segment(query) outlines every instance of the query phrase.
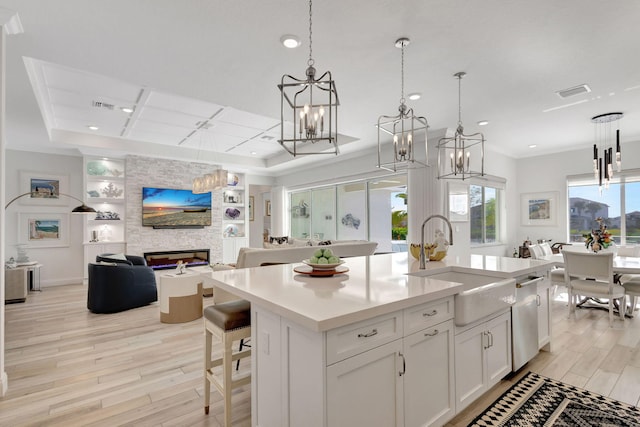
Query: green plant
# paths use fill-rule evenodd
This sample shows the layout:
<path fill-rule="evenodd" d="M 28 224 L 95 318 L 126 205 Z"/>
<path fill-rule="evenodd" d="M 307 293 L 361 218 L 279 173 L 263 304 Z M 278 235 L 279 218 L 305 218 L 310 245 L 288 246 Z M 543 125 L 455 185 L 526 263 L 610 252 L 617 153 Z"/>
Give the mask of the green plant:
<path fill-rule="evenodd" d="M 395 240 L 406 240 L 407 232 L 407 227 L 393 227 L 392 230 L 392 239 Z"/>

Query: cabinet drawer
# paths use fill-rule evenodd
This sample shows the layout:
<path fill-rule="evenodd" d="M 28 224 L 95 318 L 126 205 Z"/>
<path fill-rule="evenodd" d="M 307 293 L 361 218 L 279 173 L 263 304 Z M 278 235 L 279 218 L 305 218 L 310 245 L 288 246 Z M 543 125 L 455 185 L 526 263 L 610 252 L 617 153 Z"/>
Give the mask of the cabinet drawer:
<path fill-rule="evenodd" d="M 374 348 L 402 337 L 402 312 L 395 312 L 358 322 L 328 331 L 326 336 L 327 344 L 327 366 L 344 359 Z"/>
<path fill-rule="evenodd" d="M 410 308 L 404 309 L 404 334 L 408 335 L 415 332 L 435 325 L 446 320 L 454 318 L 454 299 L 452 295 L 451 297 L 441 299 Z"/>

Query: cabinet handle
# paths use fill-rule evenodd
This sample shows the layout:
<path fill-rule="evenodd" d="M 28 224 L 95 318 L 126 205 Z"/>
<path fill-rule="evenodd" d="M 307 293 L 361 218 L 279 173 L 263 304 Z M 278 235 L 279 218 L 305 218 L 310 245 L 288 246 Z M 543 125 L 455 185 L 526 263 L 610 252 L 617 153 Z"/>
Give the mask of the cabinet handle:
<path fill-rule="evenodd" d="M 494 345 L 493 334 L 489 331 L 487 332 L 490 342 L 489 340 L 489 344 L 488 348 L 492 347 Z"/>
<path fill-rule="evenodd" d="M 435 310 L 433 310 L 429 313 L 423 313 L 423 317 L 429 317 L 433 316 L 437 314 L 437 310 L 433 309 Z"/>
<path fill-rule="evenodd" d="M 487 331 L 483 332 L 483 337 L 485 337 L 483 347 L 483 349 L 488 349 L 489 347 L 489 336 Z"/>
<path fill-rule="evenodd" d="M 378 332 L 377 329 L 373 329 L 371 332 L 363 334 L 364 333 L 360 333 L 356 336 L 359 338 L 366 338 L 371 337 L 377 335 Z"/>
<path fill-rule="evenodd" d="M 433 329 L 435 330 L 431 333 L 425 333 L 424 335 L 425 337 L 430 336 L 435 336 L 439 333 L 438 329 Z"/>
<path fill-rule="evenodd" d="M 537 306 L 540 306 L 541 304 L 541 299 L 540 295 L 537 294 L 536 297 L 536 302 Z"/>
<path fill-rule="evenodd" d="M 399 371 L 399 376 L 403 376 L 406 372 L 406 360 L 403 354 L 399 352 L 398 355 L 403 358 L 402 359 L 403 366 L 402 371 Z"/>

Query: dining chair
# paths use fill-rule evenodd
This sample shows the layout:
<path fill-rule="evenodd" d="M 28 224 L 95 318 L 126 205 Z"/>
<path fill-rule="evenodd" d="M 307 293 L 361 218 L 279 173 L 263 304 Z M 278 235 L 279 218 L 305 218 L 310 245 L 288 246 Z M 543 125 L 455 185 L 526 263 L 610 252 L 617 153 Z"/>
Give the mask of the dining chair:
<path fill-rule="evenodd" d="M 626 313 L 631 316 L 636 308 L 638 300 L 640 296 L 640 274 L 624 274 L 618 278 L 620 283 L 625 289 L 626 295 L 629 296 L 630 302 Z M 621 246 L 617 248 L 617 255 L 621 256 L 640 257 L 640 245 L 632 245 L 630 246 Z"/>
<path fill-rule="evenodd" d="M 547 242 L 543 242 L 543 243 L 535 245 L 529 245 L 529 250 L 532 259 L 538 259 L 541 257 L 546 256 L 553 255 L 553 252 L 550 246 Z M 549 279 L 551 283 L 554 287 L 553 292 L 555 294 L 558 286 L 566 284 L 565 283 L 564 269 L 555 267 L 549 271 Z"/>
<path fill-rule="evenodd" d="M 614 300 L 619 300 L 619 316 L 624 322 L 626 293 L 624 287 L 614 282 L 613 269 L 613 252 L 602 252 L 598 253 L 563 251 L 565 271 L 565 281 L 568 290 L 569 304 L 569 316 L 575 316 L 576 300 L 577 296 L 608 299 L 609 326 L 613 326 L 614 312 Z"/>

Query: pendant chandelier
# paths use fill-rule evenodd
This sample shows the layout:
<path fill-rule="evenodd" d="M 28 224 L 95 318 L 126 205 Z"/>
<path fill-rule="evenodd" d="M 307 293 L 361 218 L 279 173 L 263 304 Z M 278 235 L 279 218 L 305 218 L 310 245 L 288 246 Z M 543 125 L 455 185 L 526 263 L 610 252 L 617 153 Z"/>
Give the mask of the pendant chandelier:
<path fill-rule="evenodd" d="M 394 116 L 381 115 L 377 121 L 378 135 L 378 163 L 376 167 L 395 172 L 399 169 L 419 168 L 427 166 L 427 134 L 428 124 L 425 117 L 415 116 L 412 108 L 408 108 L 405 103 L 404 92 L 404 49 L 411 41 L 407 38 L 399 38 L 394 45 L 401 50 L 401 90 L 400 105 L 398 109 L 399 113 Z M 383 152 L 381 132 L 392 136 L 393 142 L 391 157 L 387 157 Z M 415 159 L 417 151 L 424 156 L 424 163 Z"/>
<path fill-rule="evenodd" d="M 599 184 L 599 190 L 601 195 L 603 188 L 608 189 L 614 173 L 614 161 L 616 165 L 617 172 L 621 172 L 621 156 L 619 123 L 616 129 L 615 144 L 616 149 L 614 157 L 613 146 L 612 122 L 620 120 L 624 114 L 620 112 L 600 114 L 591 118 L 591 120 L 595 125 L 595 142 L 593 148 L 593 159 L 594 175 Z M 599 153 L 603 153 L 603 157 L 599 157 Z"/>
<path fill-rule="evenodd" d="M 202 176 L 194 178 L 192 182 L 192 192 L 195 194 L 201 194 L 219 190 L 227 186 L 228 175 L 228 171 L 220 168 L 211 173 L 202 175 Z M 200 143 L 198 151 L 198 158 L 202 149 L 204 133 L 210 126 L 207 121 L 206 121 L 199 124 L 198 128 L 200 132 Z"/>
<path fill-rule="evenodd" d="M 312 54 L 312 1 L 309 0 L 309 58 L 304 79 L 298 79 L 289 75 L 284 74 L 278 87 L 281 92 L 281 137 L 278 141 L 285 150 L 294 156 L 314 154 L 338 154 L 337 109 L 339 103 L 334 81 L 329 70 L 316 79 L 316 71 Z"/>
<path fill-rule="evenodd" d="M 459 95 L 458 100 L 459 104 L 457 128 L 454 137 L 446 137 L 439 140 L 438 147 L 438 179 L 460 179 L 462 180 L 484 175 L 484 143 L 485 141 L 483 133 L 477 133 L 465 136 L 461 118 L 461 80 L 467 74 L 463 72 L 454 73 L 454 77 L 458 78 L 458 88 Z"/>
<path fill-rule="evenodd" d="M 227 185 L 228 171 L 223 169 L 218 169 L 211 173 L 203 175 L 204 176 L 194 178 L 192 182 L 192 192 L 195 194 L 201 194 L 221 189 Z"/>

